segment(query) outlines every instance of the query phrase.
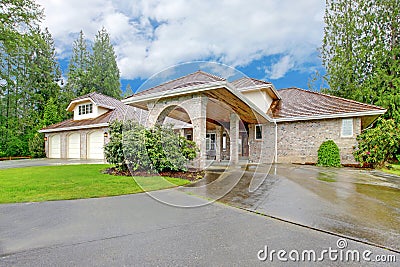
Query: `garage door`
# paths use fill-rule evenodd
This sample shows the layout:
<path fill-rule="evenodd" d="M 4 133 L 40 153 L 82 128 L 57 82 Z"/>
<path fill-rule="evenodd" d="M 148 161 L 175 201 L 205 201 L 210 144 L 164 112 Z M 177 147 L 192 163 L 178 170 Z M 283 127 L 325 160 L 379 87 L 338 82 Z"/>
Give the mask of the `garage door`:
<path fill-rule="evenodd" d="M 68 136 L 68 158 L 80 158 L 80 134 L 76 133 L 75 133 Z"/>
<path fill-rule="evenodd" d="M 103 132 L 101 131 L 97 131 L 88 135 L 88 158 L 91 159 L 103 159 L 104 157 L 103 149 L 104 143 L 104 139 Z"/>
<path fill-rule="evenodd" d="M 60 135 L 53 135 L 49 137 L 49 158 L 60 158 Z"/>

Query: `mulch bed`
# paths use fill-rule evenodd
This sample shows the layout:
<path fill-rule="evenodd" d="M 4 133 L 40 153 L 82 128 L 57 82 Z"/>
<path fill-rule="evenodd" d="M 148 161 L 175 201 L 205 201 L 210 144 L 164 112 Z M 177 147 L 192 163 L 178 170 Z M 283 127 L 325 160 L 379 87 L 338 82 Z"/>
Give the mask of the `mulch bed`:
<path fill-rule="evenodd" d="M 118 176 L 142 176 L 146 177 L 155 176 L 160 176 L 178 178 L 185 179 L 190 181 L 194 181 L 200 179 L 204 177 L 205 173 L 204 171 L 200 171 L 193 169 L 189 169 L 188 171 L 184 172 L 183 171 L 179 172 L 167 171 L 169 172 L 151 173 L 143 171 L 137 171 L 132 173 L 128 170 L 129 171 L 120 171 L 115 168 L 116 167 L 112 167 L 107 169 L 102 173 Z"/>

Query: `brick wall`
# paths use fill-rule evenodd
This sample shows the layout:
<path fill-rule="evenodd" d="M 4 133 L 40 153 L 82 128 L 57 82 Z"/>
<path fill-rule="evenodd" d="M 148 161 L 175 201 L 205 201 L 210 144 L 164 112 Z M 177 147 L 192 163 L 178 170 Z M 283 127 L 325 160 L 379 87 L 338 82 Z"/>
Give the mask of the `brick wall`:
<path fill-rule="evenodd" d="M 249 160 L 253 162 L 260 163 L 271 163 L 274 161 L 275 149 L 275 127 L 273 123 L 266 124 L 262 124 L 262 139 L 258 140 L 255 139 L 255 125 L 250 123 L 249 127 Z"/>
<path fill-rule="evenodd" d="M 341 137 L 341 133 L 342 119 L 333 119 L 306 121 L 288 122 L 278 123 L 278 161 L 281 162 L 300 163 L 313 162 L 313 163 L 317 162 L 317 152 L 320 145 L 325 141 L 331 139 L 339 146 L 342 163 L 356 163 L 352 154 L 353 150 L 353 146 L 357 144 L 356 140 L 356 136 L 361 133 L 361 118 L 353 118 L 353 137 Z"/>
<path fill-rule="evenodd" d="M 353 148 L 357 143 L 356 138 L 361 132 L 361 118 L 353 118 L 353 137 L 341 137 L 342 119 L 333 119 L 306 121 L 288 122 L 282 122 L 277 124 L 277 132 L 278 134 L 277 143 L 278 163 L 316 163 L 318 158 L 317 156 L 319 147 L 323 142 L 330 139 L 335 141 L 340 150 L 341 158 L 342 163 L 349 164 L 356 163 L 352 154 Z M 255 140 L 255 125 L 249 125 L 249 159 L 254 162 L 265 163 L 273 162 L 275 150 L 275 126 L 272 122 L 267 124 L 262 124 L 262 140 Z"/>

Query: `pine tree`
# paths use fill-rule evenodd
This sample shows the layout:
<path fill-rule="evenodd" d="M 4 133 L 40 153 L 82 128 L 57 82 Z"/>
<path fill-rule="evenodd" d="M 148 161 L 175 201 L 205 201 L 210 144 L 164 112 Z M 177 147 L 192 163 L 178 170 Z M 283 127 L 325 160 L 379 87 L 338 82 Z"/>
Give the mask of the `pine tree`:
<path fill-rule="evenodd" d="M 118 67 L 116 61 L 116 57 L 113 46 L 111 44 L 109 35 L 105 29 L 106 28 L 102 28 L 95 37 L 93 48 L 93 53 L 90 58 L 90 68 L 89 72 L 90 80 L 90 85 L 91 91 L 95 91 L 115 98 L 120 99 L 122 94 L 120 80 L 120 75 Z"/>
<path fill-rule="evenodd" d="M 400 0 L 369 1 L 365 0 L 327 0 L 326 4 L 324 40 L 321 52 L 323 63 L 327 71 L 326 79 L 329 85 L 328 93 L 360 101 L 385 107 L 389 110 L 384 116 L 388 118 L 393 118 L 400 123 Z"/>
<path fill-rule="evenodd" d="M 91 91 L 89 81 L 90 77 L 88 72 L 89 68 L 90 55 L 83 31 L 80 31 L 80 34 L 77 40 L 74 41 L 73 46 L 73 53 L 68 66 L 67 82 L 66 89 L 69 93 L 71 99 L 85 94 Z"/>
<path fill-rule="evenodd" d="M 61 73 L 57 60 L 53 40 L 48 30 L 41 31 L 39 26 L 43 13 L 40 7 L 34 1 L 28 0 L 13 1 L 5 0 L 0 2 L 0 93 L 0 155 L 29 155 L 28 142 L 37 132 L 41 124 L 46 103 L 52 97 L 57 99 L 57 107 L 61 112 L 63 104 L 58 99 L 62 92 L 59 84 Z"/>
<path fill-rule="evenodd" d="M 130 85 L 131 84 L 127 84 L 126 89 L 125 87 L 125 91 L 123 95 L 123 98 L 125 98 L 129 97 L 133 95 L 133 91 Z"/>

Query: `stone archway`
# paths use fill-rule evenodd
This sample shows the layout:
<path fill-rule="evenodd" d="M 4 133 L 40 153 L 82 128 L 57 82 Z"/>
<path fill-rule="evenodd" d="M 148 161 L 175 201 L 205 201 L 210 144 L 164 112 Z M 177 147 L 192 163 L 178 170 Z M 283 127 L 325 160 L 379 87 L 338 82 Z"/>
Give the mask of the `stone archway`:
<path fill-rule="evenodd" d="M 206 153 L 206 111 L 208 98 L 201 94 L 196 95 L 184 96 L 178 96 L 165 99 L 159 99 L 147 104 L 149 113 L 146 125 L 150 128 L 156 124 L 162 124 L 165 119 L 170 113 L 170 112 L 178 107 L 184 110 L 187 114 L 193 127 L 193 141 L 196 143 L 200 150 L 199 154 L 194 163 L 197 168 L 201 169 L 205 169 Z"/>

